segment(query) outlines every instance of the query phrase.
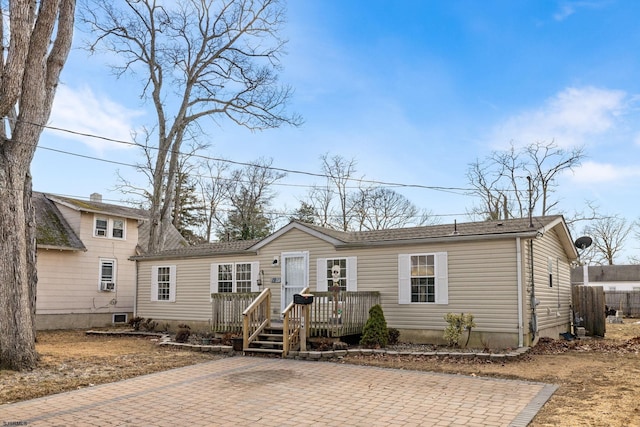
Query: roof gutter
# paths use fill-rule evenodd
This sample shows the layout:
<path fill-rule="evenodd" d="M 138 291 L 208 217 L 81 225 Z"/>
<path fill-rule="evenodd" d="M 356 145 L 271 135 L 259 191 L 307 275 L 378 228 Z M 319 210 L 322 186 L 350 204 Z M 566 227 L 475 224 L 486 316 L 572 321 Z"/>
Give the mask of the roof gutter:
<path fill-rule="evenodd" d="M 87 252 L 87 248 L 74 248 L 66 246 L 43 245 L 37 245 L 37 249 L 52 250 L 62 251 L 81 252 Z"/>

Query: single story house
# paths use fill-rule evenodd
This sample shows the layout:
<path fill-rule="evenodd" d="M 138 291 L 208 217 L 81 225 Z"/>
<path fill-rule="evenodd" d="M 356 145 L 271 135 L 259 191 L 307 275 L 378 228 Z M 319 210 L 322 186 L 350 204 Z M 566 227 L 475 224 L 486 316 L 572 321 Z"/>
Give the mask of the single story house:
<path fill-rule="evenodd" d="M 442 343 L 446 313 L 472 313 L 476 324 L 471 337 L 471 345 L 495 348 L 511 348 L 533 345 L 540 336 L 558 337 L 559 333 L 570 331 L 571 299 L 570 266 L 578 256 L 563 216 L 539 217 L 357 232 L 343 232 L 294 221 L 262 240 L 213 243 L 132 257 L 137 261 L 136 315 L 161 321 L 210 325 L 214 315 L 211 302 L 214 294 L 256 291 L 269 288 L 272 296 L 270 310 L 276 318 L 298 293 L 307 286 L 312 294 L 325 292 L 337 283 L 343 293 L 375 292 L 383 309 L 388 326 L 399 329 L 401 341 Z M 346 304 L 338 309 L 344 314 L 351 308 Z"/>
<path fill-rule="evenodd" d="M 104 203 L 100 195 L 94 193 L 89 201 L 35 192 L 32 197 L 36 215 L 36 233 L 38 281 L 36 299 L 36 329 L 65 329 L 94 327 L 127 322 L 134 309 L 136 263 L 130 260 L 132 256 L 146 252 L 148 238 L 148 213 L 144 210 Z M 178 232 L 172 228 L 167 237 L 169 247 L 180 247 L 186 244 Z"/>
<path fill-rule="evenodd" d="M 610 291 L 640 291 L 640 265 L 598 265 L 594 266 L 587 266 L 586 275 L 584 266 L 579 266 L 571 270 L 571 282 L 575 285 L 581 285 L 602 286 L 605 292 Z"/>

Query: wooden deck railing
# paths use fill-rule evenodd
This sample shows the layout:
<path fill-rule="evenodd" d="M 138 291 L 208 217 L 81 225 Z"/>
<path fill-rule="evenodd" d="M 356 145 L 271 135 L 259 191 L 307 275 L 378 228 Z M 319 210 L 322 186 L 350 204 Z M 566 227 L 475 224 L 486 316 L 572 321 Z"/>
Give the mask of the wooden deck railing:
<path fill-rule="evenodd" d="M 373 306 L 380 303 L 380 292 L 368 291 L 363 292 L 357 291 L 341 291 L 336 294 L 332 292 L 313 292 L 314 300 L 311 307 L 309 336 L 318 337 L 337 337 L 360 334 L 369 316 L 369 309 Z"/>
<path fill-rule="evenodd" d="M 242 334 L 243 330 L 244 318 L 243 313 L 261 293 L 256 292 L 249 293 L 211 293 L 212 305 L 212 330 L 216 333 L 221 333 Z"/>
<path fill-rule="evenodd" d="M 341 291 L 336 294 L 332 292 L 313 292 L 314 299 L 311 305 L 297 305 L 292 303 L 282 312 L 283 320 L 283 357 L 300 346 L 300 331 L 302 324 L 306 325 L 306 337 L 338 337 L 361 334 L 368 317 L 369 308 L 380 303 L 380 292 Z M 263 330 L 271 325 L 271 292 L 268 288 L 259 293 L 220 293 L 212 294 L 212 330 L 217 333 L 241 334 L 243 338 L 243 349 L 249 348 L 249 344 L 256 339 Z M 308 286 L 300 293 L 309 293 Z"/>
<path fill-rule="evenodd" d="M 267 327 L 269 327 L 271 323 L 271 290 L 266 287 L 260 294 L 243 312 L 243 350 L 249 348 L 249 344 L 257 339 L 259 334 Z"/>
<path fill-rule="evenodd" d="M 300 343 L 300 329 L 303 323 L 307 326 L 309 324 L 308 313 L 304 320 L 305 315 L 308 311 L 307 306 L 296 304 L 291 302 L 282 313 L 283 321 L 283 357 L 286 357 L 289 352 L 296 349 Z M 305 294 L 309 292 L 308 286 L 299 293 Z"/>

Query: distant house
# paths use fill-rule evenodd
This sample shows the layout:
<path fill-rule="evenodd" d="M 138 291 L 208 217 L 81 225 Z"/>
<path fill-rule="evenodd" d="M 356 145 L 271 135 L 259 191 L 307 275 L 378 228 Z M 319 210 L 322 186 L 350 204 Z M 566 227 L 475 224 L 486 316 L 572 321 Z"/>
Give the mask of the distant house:
<path fill-rule="evenodd" d="M 38 278 L 36 308 L 36 325 L 38 329 L 60 329 L 102 326 L 126 321 L 134 310 L 136 273 L 136 264 L 128 258 L 146 252 L 148 237 L 147 213 L 143 210 L 103 203 L 100 195 L 94 193 L 88 201 L 34 192 L 33 201 L 36 213 L 37 237 L 37 262 Z M 167 239 L 169 247 L 184 246 L 184 240 L 174 228 Z"/>
<path fill-rule="evenodd" d="M 605 291 L 640 291 L 640 265 L 604 265 L 600 266 L 589 266 L 586 278 L 583 266 L 572 269 L 571 274 L 571 280 L 572 284 L 579 285 L 587 284 L 593 286 L 602 286 Z"/>
<path fill-rule="evenodd" d="M 321 297 L 312 304 L 320 304 L 332 299 L 327 291 L 333 284 L 333 274 L 337 274 L 340 291 L 350 297 L 342 299 L 334 322 L 346 322 L 359 294 L 374 293 L 378 296 L 389 327 L 400 329 L 402 340 L 413 342 L 441 342 L 447 313 L 472 313 L 477 325 L 471 337 L 472 344 L 498 348 L 532 345 L 541 335 L 557 338 L 559 333 L 570 331 L 570 265 L 578 256 L 565 222 L 561 215 L 528 219 L 518 219 L 359 232 L 342 232 L 294 221 L 264 239 L 258 241 L 213 243 L 133 257 L 138 262 L 137 315 L 163 321 L 210 325 L 220 313 L 213 313 L 211 302 L 215 294 L 231 294 L 270 289 L 272 316 L 277 318 L 296 293 L 307 287 Z"/>

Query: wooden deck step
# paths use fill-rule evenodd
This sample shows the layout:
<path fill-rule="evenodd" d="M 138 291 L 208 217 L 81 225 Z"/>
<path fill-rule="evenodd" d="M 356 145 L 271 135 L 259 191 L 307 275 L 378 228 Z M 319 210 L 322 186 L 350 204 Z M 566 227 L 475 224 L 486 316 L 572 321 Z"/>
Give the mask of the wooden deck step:
<path fill-rule="evenodd" d="M 260 341 L 256 340 L 251 343 L 253 345 L 260 347 L 266 346 L 271 347 L 283 347 L 283 342 L 281 341 Z"/>
<path fill-rule="evenodd" d="M 283 351 L 281 349 L 265 348 L 263 348 L 252 347 L 242 350 L 246 353 L 250 353 L 252 352 L 254 353 L 273 354 L 282 355 Z"/>

